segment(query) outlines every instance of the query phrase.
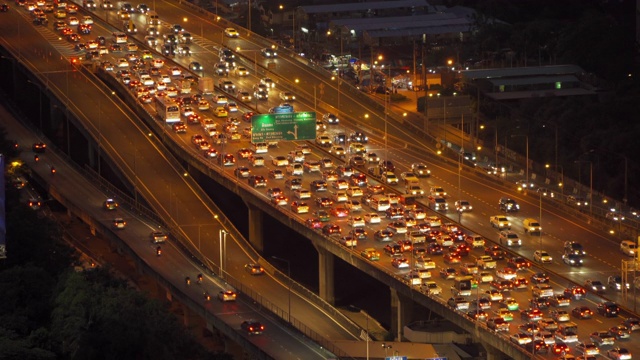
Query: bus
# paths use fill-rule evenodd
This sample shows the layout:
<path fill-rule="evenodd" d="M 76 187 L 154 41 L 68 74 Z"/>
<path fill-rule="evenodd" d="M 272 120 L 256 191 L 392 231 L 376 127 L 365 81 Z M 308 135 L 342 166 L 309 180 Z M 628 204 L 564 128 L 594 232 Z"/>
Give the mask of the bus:
<path fill-rule="evenodd" d="M 172 99 L 166 96 L 162 96 L 160 97 L 156 97 L 156 111 L 159 117 L 168 123 L 177 122 L 181 121 L 180 114 L 180 110 L 178 104 Z"/>

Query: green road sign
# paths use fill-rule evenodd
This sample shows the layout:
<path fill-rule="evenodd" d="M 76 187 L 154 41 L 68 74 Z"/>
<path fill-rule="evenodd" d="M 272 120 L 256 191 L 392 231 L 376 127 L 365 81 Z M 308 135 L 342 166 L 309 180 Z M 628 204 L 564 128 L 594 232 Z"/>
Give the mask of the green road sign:
<path fill-rule="evenodd" d="M 294 140 L 312 140 L 316 138 L 316 112 L 294 112 L 292 113 L 270 114 L 260 114 L 252 116 L 251 122 L 252 124 L 251 135 L 252 143 L 275 141 Z"/>

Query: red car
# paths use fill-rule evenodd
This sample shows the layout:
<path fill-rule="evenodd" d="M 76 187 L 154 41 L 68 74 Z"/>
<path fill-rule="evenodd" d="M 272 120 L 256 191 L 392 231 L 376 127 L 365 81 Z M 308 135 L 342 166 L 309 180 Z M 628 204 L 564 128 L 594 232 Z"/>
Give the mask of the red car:
<path fill-rule="evenodd" d="M 305 221 L 306 226 L 312 229 L 321 229 L 323 225 L 323 223 L 320 219 L 316 218 L 310 218 Z"/>

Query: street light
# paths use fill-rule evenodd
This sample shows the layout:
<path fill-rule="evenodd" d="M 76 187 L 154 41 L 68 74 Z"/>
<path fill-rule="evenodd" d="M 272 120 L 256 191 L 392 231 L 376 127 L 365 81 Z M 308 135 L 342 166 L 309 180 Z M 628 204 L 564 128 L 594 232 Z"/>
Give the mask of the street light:
<path fill-rule="evenodd" d="M 590 164 L 590 182 L 589 201 L 589 208 L 590 216 L 592 216 L 593 193 L 593 165 L 592 161 L 588 160 L 578 160 L 573 162 L 579 164 L 587 162 Z M 579 172 L 581 173 L 580 169 Z"/>
<path fill-rule="evenodd" d="M 529 146 L 528 135 L 526 134 L 513 134 L 512 133 L 511 138 L 520 137 L 524 136 L 526 139 L 526 173 L 525 171 L 526 181 L 527 187 L 529 187 L 529 180 L 530 182 L 529 175 Z M 506 146 L 505 149 L 506 151 Z"/>
<path fill-rule="evenodd" d="M 219 234 L 220 257 L 220 274 L 219 274 L 221 279 L 224 279 L 224 261 L 226 257 L 224 255 L 226 252 L 226 238 L 228 233 L 225 229 L 220 229 Z"/>
<path fill-rule="evenodd" d="M 290 261 L 286 259 L 275 256 L 272 256 L 273 259 L 281 261 L 286 262 L 287 266 L 288 286 L 288 321 L 291 322 L 291 283 L 292 281 L 291 276 L 291 272 Z"/>
<path fill-rule="evenodd" d="M 388 350 L 392 348 L 392 346 L 385 343 L 382 343 L 382 348 L 384 349 L 385 353 L 385 358 L 386 358 L 388 354 Z"/>

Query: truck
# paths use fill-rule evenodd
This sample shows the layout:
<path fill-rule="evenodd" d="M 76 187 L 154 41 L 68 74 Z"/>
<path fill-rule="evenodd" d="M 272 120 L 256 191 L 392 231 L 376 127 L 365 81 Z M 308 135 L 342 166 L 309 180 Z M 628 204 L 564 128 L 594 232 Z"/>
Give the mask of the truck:
<path fill-rule="evenodd" d="M 461 277 L 457 277 L 454 279 L 454 283 L 451 288 L 452 295 L 456 297 L 463 296 L 471 296 L 472 281 L 471 277 L 467 276 L 463 276 Z"/>
<path fill-rule="evenodd" d="M 175 87 L 179 90 L 181 94 L 190 94 L 191 92 L 191 87 L 192 83 L 191 80 L 184 79 L 180 79 L 180 80 L 175 81 Z"/>
<path fill-rule="evenodd" d="M 497 266 L 497 262 L 491 256 L 487 255 L 482 255 L 476 259 L 476 265 L 481 268 L 485 270 L 488 269 L 495 269 Z"/>
<path fill-rule="evenodd" d="M 214 92 L 214 79 L 210 77 L 203 77 L 199 79 L 198 84 L 198 88 L 200 92 L 204 95 L 211 94 Z"/>

